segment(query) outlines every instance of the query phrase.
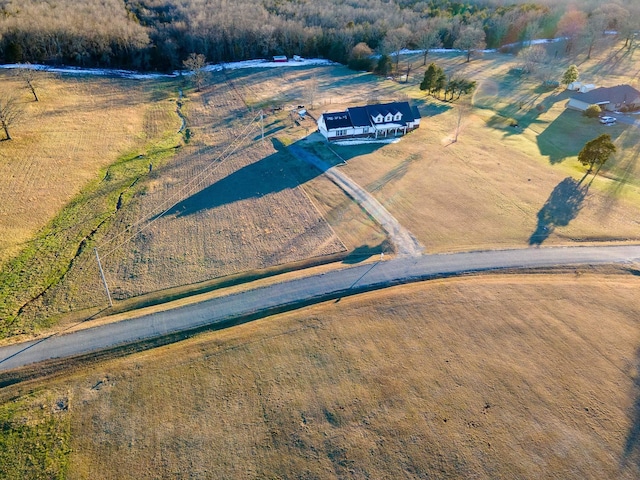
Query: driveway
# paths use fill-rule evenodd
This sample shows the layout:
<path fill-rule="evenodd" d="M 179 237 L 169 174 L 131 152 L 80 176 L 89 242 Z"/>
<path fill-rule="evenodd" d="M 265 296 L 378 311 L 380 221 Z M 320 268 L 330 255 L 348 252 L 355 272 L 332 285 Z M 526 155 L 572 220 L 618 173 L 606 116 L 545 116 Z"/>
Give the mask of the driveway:
<path fill-rule="evenodd" d="M 348 195 L 364 210 L 386 231 L 395 247 L 396 253 L 401 256 L 416 256 L 423 254 L 424 248 L 412 234 L 397 221 L 385 207 L 347 175 L 336 167 L 332 167 L 313 154 L 296 145 L 292 145 L 287 148 L 291 154 L 317 168 Z"/>

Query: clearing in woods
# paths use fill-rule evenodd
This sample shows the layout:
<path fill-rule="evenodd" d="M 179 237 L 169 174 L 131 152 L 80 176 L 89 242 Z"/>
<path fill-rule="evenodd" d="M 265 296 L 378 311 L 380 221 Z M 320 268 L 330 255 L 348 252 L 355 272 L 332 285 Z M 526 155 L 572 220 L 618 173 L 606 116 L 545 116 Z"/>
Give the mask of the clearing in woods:
<path fill-rule="evenodd" d="M 581 271 L 568 274 L 524 276 L 507 275 L 441 280 L 399 287 L 353 297 L 203 335 L 184 342 L 81 369 L 60 378 L 6 388 L 2 395 L 13 400 L 10 414 L 0 411 L 6 424 L 23 431 L 23 436 L 5 436 L 12 450 L 0 450 L 0 455 L 11 458 L 16 478 L 23 478 L 25 452 L 38 441 L 32 460 L 49 450 L 49 468 L 69 466 L 66 478 L 126 479 L 195 476 L 223 478 L 530 478 L 544 476 L 589 479 L 615 478 L 630 479 L 640 476 L 638 358 L 638 276 Z"/>

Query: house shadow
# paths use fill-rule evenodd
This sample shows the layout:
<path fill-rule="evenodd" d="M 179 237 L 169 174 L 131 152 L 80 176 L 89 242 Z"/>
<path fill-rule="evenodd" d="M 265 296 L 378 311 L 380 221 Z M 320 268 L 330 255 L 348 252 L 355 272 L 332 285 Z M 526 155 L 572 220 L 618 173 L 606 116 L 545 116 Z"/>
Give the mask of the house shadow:
<path fill-rule="evenodd" d="M 270 140 L 276 152 L 257 161 L 244 166 L 225 177 L 181 200 L 162 215 L 174 215 L 178 217 L 182 217 L 191 215 L 228 204 L 261 197 L 286 190 L 295 188 L 323 174 L 321 170 L 290 154 L 288 148 L 277 137 L 271 137 Z M 381 147 L 385 144 L 366 144 L 340 147 L 340 156 L 346 160 L 357 156 L 367 154 Z M 304 138 L 294 144 L 303 148 L 310 145 Z M 334 163 L 329 163 L 332 166 L 341 162 L 337 157 Z"/>
<path fill-rule="evenodd" d="M 577 156 L 587 142 L 603 133 L 608 133 L 614 141 L 629 127 L 623 124 L 608 126 L 601 125 L 596 118 L 590 118 L 575 110 L 566 109 L 536 137 L 540 154 L 548 157 L 551 164 L 561 163 L 567 158 Z"/>
<path fill-rule="evenodd" d="M 556 186 L 543 206 L 537 214 L 538 222 L 536 229 L 531 235 L 529 239 L 529 245 L 538 246 L 542 244 L 553 232 L 556 227 L 560 227 L 568 225 L 578 214 L 588 191 L 588 185 L 582 185 L 586 175 L 580 182 L 570 177 L 565 178 Z"/>
<path fill-rule="evenodd" d="M 191 195 L 174 205 L 166 214 L 183 217 L 237 202 L 261 197 L 271 194 L 294 188 L 322 174 L 320 170 L 292 157 L 285 152 L 286 147 L 278 140 L 272 137 L 271 140 L 275 148 L 276 152 L 257 161 L 240 168 L 223 178 Z"/>

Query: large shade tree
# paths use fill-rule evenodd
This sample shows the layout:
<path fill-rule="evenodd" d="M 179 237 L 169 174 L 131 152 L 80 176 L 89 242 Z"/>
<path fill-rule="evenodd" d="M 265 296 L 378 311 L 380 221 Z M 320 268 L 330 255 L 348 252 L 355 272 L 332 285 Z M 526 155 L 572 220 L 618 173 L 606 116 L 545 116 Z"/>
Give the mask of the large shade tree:
<path fill-rule="evenodd" d="M 603 134 L 598 137 L 586 143 L 584 147 L 580 152 L 578 156 L 578 159 L 583 165 L 588 167 L 587 173 L 591 173 L 596 166 L 597 168 L 596 175 L 612 154 L 616 152 L 616 147 L 613 143 L 609 134 Z"/>

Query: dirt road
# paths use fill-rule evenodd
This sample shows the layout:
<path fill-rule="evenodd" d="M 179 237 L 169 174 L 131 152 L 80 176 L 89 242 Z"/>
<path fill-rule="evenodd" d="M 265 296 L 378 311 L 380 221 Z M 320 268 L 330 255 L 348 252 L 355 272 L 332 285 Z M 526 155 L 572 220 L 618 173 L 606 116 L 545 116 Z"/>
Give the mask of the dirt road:
<path fill-rule="evenodd" d="M 332 167 L 318 157 L 296 145 L 292 145 L 288 149 L 293 155 L 321 170 L 324 174 L 350 197 L 378 223 L 387 233 L 396 250 L 397 254 L 401 256 L 418 256 L 424 252 L 424 248 L 413 235 L 396 220 L 385 207 L 347 175 L 336 167 Z"/>

